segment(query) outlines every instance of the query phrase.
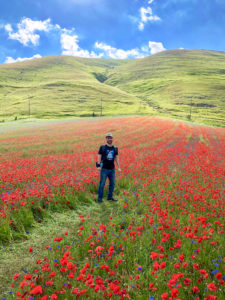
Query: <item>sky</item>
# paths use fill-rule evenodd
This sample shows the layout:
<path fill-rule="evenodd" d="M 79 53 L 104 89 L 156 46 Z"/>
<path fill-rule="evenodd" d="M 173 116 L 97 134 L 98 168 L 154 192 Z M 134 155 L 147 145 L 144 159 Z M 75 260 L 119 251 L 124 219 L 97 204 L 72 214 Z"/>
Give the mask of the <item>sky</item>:
<path fill-rule="evenodd" d="M 161 51 L 172 49 L 201 49 L 221 51 L 225 51 L 225 0 L 0 0 L 0 64 L 10 63 L 54 55 L 69 55 L 83 57 L 122 59 L 134 59 L 152 55 Z"/>

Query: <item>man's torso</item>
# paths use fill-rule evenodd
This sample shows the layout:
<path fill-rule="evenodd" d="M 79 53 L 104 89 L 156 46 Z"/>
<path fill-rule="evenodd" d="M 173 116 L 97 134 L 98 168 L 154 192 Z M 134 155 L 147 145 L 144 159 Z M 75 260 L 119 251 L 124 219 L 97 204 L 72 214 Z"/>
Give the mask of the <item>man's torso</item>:
<path fill-rule="evenodd" d="M 99 150 L 98 154 L 101 154 L 102 156 L 102 160 L 103 164 L 102 168 L 105 169 L 113 169 L 115 168 L 114 163 L 115 156 L 118 155 L 118 148 L 115 146 L 102 145 Z"/>

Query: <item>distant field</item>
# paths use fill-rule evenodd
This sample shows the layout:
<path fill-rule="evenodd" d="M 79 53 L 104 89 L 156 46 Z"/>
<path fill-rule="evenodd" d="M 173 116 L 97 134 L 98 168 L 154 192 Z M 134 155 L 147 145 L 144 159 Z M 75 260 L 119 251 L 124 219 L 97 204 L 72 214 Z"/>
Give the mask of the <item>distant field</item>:
<path fill-rule="evenodd" d="M 4 121 L 25 118 L 51 118 L 80 117 L 143 114 L 173 117 L 211 125 L 225 126 L 225 53 L 221 52 L 201 50 L 169 50 L 142 59 L 128 60 L 90 59 L 62 56 L 48 57 L 20 63 L 9 64 L 0 66 L 0 121 Z"/>

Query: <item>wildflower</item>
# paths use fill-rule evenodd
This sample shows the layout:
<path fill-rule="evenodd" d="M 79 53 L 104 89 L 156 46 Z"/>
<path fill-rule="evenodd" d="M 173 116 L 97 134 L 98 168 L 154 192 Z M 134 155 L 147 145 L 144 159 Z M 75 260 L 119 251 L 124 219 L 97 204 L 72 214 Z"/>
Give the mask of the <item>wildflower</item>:
<path fill-rule="evenodd" d="M 19 277 L 19 273 L 15 273 L 17 274 L 14 274 L 13 279 L 14 280 L 15 280 Z"/>
<path fill-rule="evenodd" d="M 62 239 L 62 237 L 57 237 L 59 238 L 54 238 L 53 241 L 58 241 L 59 243 Z"/>
<path fill-rule="evenodd" d="M 222 279 L 222 273 L 218 273 L 217 272 L 216 277 L 218 280 L 221 279 Z"/>
<path fill-rule="evenodd" d="M 192 291 L 195 293 L 200 293 L 200 291 L 198 287 L 197 286 L 193 286 Z"/>
<path fill-rule="evenodd" d="M 31 289 L 30 294 L 39 295 L 37 294 L 42 294 L 43 290 L 42 292 L 42 288 L 39 284 L 39 286 L 36 286 L 32 291 Z"/>
<path fill-rule="evenodd" d="M 214 283 L 214 282 L 211 283 L 207 285 L 207 286 L 210 291 L 216 291 L 217 289 L 217 288 Z"/>
<path fill-rule="evenodd" d="M 168 293 L 166 293 L 166 292 L 162 294 L 161 297 L 162 300 L 166 300 L 168 297 L 169 296 Z"/>

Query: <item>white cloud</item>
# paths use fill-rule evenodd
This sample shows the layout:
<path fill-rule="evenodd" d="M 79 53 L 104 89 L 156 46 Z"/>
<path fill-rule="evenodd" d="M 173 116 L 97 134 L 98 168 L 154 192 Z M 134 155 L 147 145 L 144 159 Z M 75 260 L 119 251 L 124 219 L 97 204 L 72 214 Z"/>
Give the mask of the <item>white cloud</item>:
<path fill-rule="evenodd" d="M 161 19 L 158 16 L 154 15 L 153 14 L 151 7 L 146 7 L 148 8 L 141 7 L 140 9 L 141 17 L 141 21 L 144 22 L 153 21 L 157 21 Z"/>
<path fill-rule="evenodd" d="M 68 34 L 68 32 L 70 33 L 72 32 L 65 29 L 64 28 L 64 33 L 61 34 L 61 45 L 63 50 L 62 54 L 65 55 L 74 56 L 90 58 L 89 57 L 95 58 L 99 58 L 103 56 L 103 54 L 102 53 L 98 55 L 93 51 L 90 52 L 81 48 L 80 47 L 78 43 L 79 42 L 78 37 L 77 35 L 72 35 Z"/>
<path fill-rule="evenodd" d="M 135 58 L 139 58 L 144 57 L 144 54 L 138 49 L 134 49 L 128 50 L 118 49 L 104 43 L 95 42 L 95 48 L 96 48 L 100 49 L 104 51 L 106 56 L 113 59 L 122 59 Z"/>
<path fill-rule="evenodd" d="M 154 2 L 154 0 L 149 0 L 148 3 L 150 4 Z"/>
<path fill-rule="evenodd" d="M 143 22 L 139 22 L 138 28 L 140 28 L 138 29 L 142 31 L 144 28 L 144 23 Z"/>
<path fill-rule="evenodd" d="M 150 51 L 151 54 L 155 54 L 162 51 L 166 50 L 161 42 L 159 42 L 149 41 L 149 45 Z"/>
<path fill-rule="evenodd" d="M 138 24 L 138 29 L 142 31 L 143 30 L 146 23 L 149 22 L 154 22 L 162 20 L 157 15 L 153 15 L 153 12 L 151 7 L 146 7 L 148 8 L 142 7 L 141 6 L 140 11 L 141 19 Z M 150 4 L 155 0 L 150 0 L 149 3 Z"/>
<path fill-rule="evenodd" d="M 166 50 L 161 42 L 159 42 L 149 41 L 148 46 L 142 46 L 141 49 L 137 48 L 129 50 L 118 49 L 104 43 L 95 42 L 95 47 L 104 51 L 106 56 L 110 58 L 117 59 L 139 58 L 142 58 L 148 55 L 157 53 Z"/>
<path fill-rule="evenodd" d="M 8 24 L 4 26 L 5 30 L 9 32 L 12 32 L 13 30 L 11 25 L 9 24 Z"/>
<path fill-rule="evenodd" d="M 12 57 L 7 57 L 5 62 L 6 64 L 9 63 L 21 62 L 23 61 L 30 60 L 34 59 L 41 58 L 41 55 L 37 54 L 29 58 L 22 58 L 18 57 L 17 59 L 13 59 Z"/>
<path fill-rule="evenodd" d="M 8 32 L 10 40 L 11 39 L 17 40 L 21 43 L 26 46 L 30 43 L 34 45 L 38 45 L 40 36 L 40 35 L 34 32 L 38 31 L 42 31 L 47 32 L 52 29 L 52 25 L 50 23 L 50 19 L 48 19 L 44 21 L 34 21 L 29 18 L 23 18 L 21 22 L 17 24 L 17 28 L 18 28 L 17 32 L 13 32 L 13 30 L 11 24 L 7 24 L 4 29 Z"/>

